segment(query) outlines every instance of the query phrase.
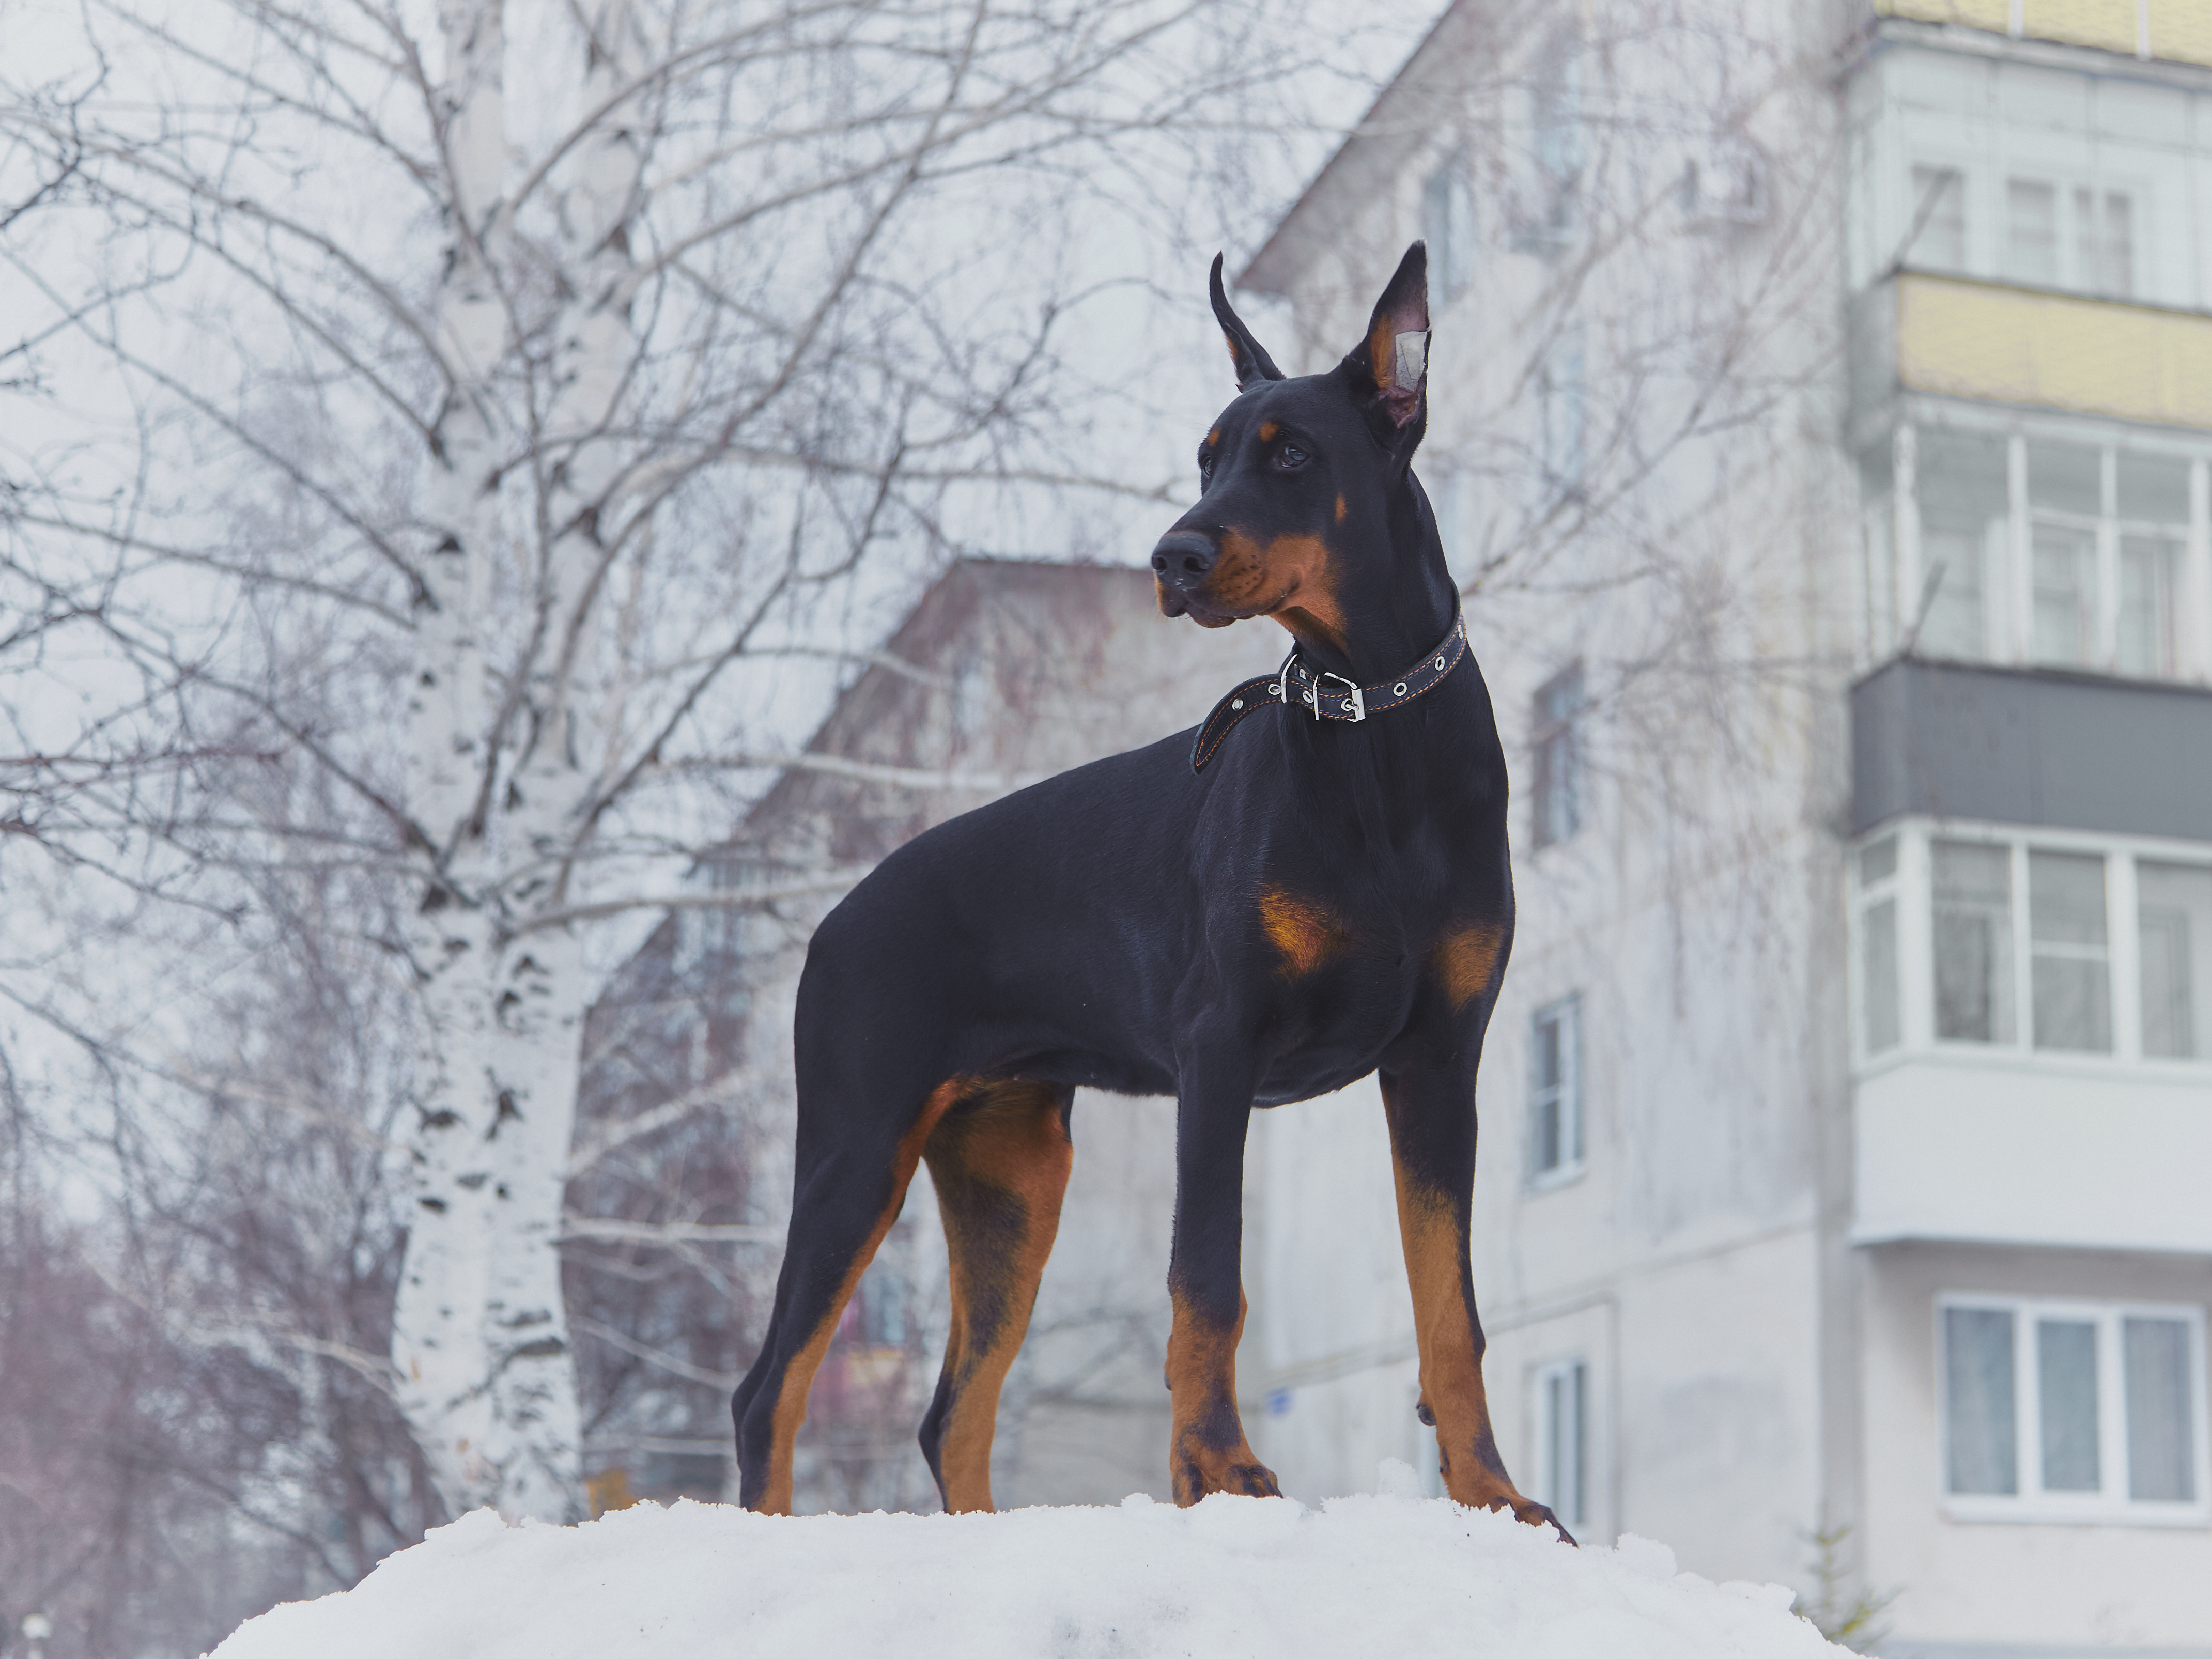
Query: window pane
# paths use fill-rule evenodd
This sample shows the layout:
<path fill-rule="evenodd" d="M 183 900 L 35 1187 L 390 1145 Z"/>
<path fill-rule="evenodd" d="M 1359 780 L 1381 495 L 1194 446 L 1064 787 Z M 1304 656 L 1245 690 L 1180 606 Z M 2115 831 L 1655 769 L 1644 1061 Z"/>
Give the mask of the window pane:
<path fill-rule="evenodd" d="M 2015 281 L 2042 285 L 2056 284 L 2057 277 L 2057 195 L 2054 186 L 2048 183 L 2015 179 L 2008 181 L 2006 275 Z"/>
<path fill-rule="evenodd" d="M 2139 949 L 2142 1012 L 2142 1048 L 2148 1057 L 2201 1059 L 2212 1053 L 2212 869 L 2145 861 L 2137 865 Z"/>
<path fill-rule="evenodd" d="M 2123 451 L 2117 457 L 2118 509 L 2122 519 L 2182 526 L 2189 524 L 2188 466 L 2185 462 L 2163 457 L 2139 455 Z"/>
<path fill-rule="evenodd" d="M 2018 1492 L 2014 1398 L 2013 1316 L 2008 1310 L 1952 1308 L 1944 1310 L 1949 1491 L 1963 1494 L 2014 1494 Z"/>
<path fill-rule="evenodd" d="M 1947 1040 L 2001 1042 L 2014 1042 L 2012 944 L 2010 932 L 2010 854 L 2006 848 L 1939 841 L 1933 843 L 1933 903 L 1937 1037 Z"/>
<path fill-rule="evenodd" d="M 2121 538 L 2120 605 L 2118 623 L 2118 666 L 2123 673 L 2147 676 L 2169 675 L 2175 672 L 2175 601 L 2182 547 L 2163 538 L 2130 535 Z"/>
<path fill-rule="evenodd" d="M 2127 192 L 2106 191 L 2103 197 L 2100 262 L 2092 286 L 2102 293 L 2124 297 L 2133 294 L 2132 202 Z"/>
<path fill-rule="evenodd" d="M 1966 269 L 1965 194 L 1961 173 L 1954 168 L 1916 166 L 1911 169 L 1912 210 L 1918 230 L 1911 245 L 1911 263 L 1921 269 L 1956 273 Z"/>
<path fill-rule="evenodd" d="M 1571 838 L 1579 827 L 1580 757 L 1577 736 L 1578 714 L 1585 702 L 1582 668 L 1578 663 L 1553 678 L 1536 694 L 1533 713 L 1534 763 L 1534 842 L 1539 848 Z"/>
<path fill-rule="evenodd" d="M 1534 1024 L 1534 1064 L 1532 1081 L 1532 1169 L 1540 1175 L 1559 1168 L 1563 1160 L 1562 1111 L 1564 1057 L 1560 1020 L 1554 1015 L 1539 1017 Z"/>
<path fill-rule="evenodd" d="M 2180 1321 L 2130 1317 L 2123 1322 L 2130 1472 L 2130 1497 L 2136 1500 L 2192 1502 L 2196 1496 L 2189 1328 Z"/>
<path fill-rule="evenodd" d="M 1986 550 L 1994 538 L 2000 544 L 2008 507 L 2005 439 L 1994 435 L 1929 426 L 1918 434 L 1916 499 L 1920 515 L 1923 581 L 1934 584 L 1917 643 L 1932 654 L 1978 659 L 1986 654 Z M 1923 602 L 1924 592 L 1901 596 L 1909 626 Z"/>
<path fill-rule="evenodd" d="M 2101 450 L 2086 446 L 2031 440 L 2027 445 L 2029 499 L 2033 507 L 2090 517 L 2100 516 L 2102 510 Z"/>
<path fill-rule="evenodd" d="M 1560 1483 L 1566 1506 L 1563 1516 L 1572 1516 L 1569 1525 L 1579 1525 L 1586 1519 L 1586 1452 L 1587 1447 L 1586 1367 L 1579 1362 L 1567 1370 L 1566 1432 L 1564 1437 L 1568 1478 Z"/>
<path fill-rule="evenodd" d="M 1867 908 L 1863 934 L 1864 963 L 1865 1041 L 1869 1053 L 1881 1053 L 1896 1045 L 1900 1040 L 1900 995 L 1898 974 L 1895 900 L 1886 899 Z"/>
<path fill-rule="evenodd" d="M 2037 851 L 2030 853 L 2030 891 L 2034 1044 L 2038 1048 L 2096 1052 L 2110 1051 L 2111 1037 L 2105 905 L 2105 861 L 2102 857 Z"/>
<path fill-rule="evenodd" d="M 1464 289 L 1473 271 L 1473 207 L 1465 156 L 1455 153 L 1442 162 L 1428 177 L 1423 192 L 1424 228 L 1433 276 L 1446 300 L 1453 298 Z"/>
<path fill-rule="evenodd" d="M 2089 530 L 2038 522 L 2033 529 L 2033 654 L 2038 661 L 2069 666 L 2092 661 L 2096 642 L 2095 611 L 2097 588 L 2095 537 Z"/>
<path fill-rule="evenodd" d="M 2038 1358 L 2041 1418 L 2042 1486 L 2045 1491 L 2094 1492 L 2100 1489 L 2095 1324 L 2084 1322 L 2045 1320 L 2038 1322 Z"/>
<path fill-rule="evenodd" d="M 1916 644 L 1930 655 L 1978 660 L 1986 654 L 1986 610 L 1982 538 L 1963 532 L 1935 531 L 1923 532 L 1922 550 L 1926 611 Z"/>
<path fill-rule="evenodd" d="M 1863 848 L 1859 856 L 1861 882 L 1870 885 L 1887 879 L 1894 874 L 1897 867 L 1897 839 L 1889 836 Z"/>

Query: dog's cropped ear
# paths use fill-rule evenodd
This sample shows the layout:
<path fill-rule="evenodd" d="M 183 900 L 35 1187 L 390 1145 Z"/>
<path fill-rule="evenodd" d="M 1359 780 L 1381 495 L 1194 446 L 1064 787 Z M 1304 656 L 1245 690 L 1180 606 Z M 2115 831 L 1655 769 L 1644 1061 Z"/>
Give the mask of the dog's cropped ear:
<path fill-rule="evenodd" d="M 1357 392 L 1372 398 L 1394 428 L 1405 428 L 1421 412 L 1427 367 L 1430 326 L 1425 242 L 1413 242 L 1376 305 L 1364 343 L 1346 357 L 1340 368 Z"/>
<path fill-rule="evenodd" d="M 1256 380 L 1279 380 L 1285 378 L 1235 312 L 1226 296 L 1222 277 L 1223 257 L 1218 252 L 1210 272 L 1210 297 L 1212 307 L 1225 337 L 1240 393 Z"/>

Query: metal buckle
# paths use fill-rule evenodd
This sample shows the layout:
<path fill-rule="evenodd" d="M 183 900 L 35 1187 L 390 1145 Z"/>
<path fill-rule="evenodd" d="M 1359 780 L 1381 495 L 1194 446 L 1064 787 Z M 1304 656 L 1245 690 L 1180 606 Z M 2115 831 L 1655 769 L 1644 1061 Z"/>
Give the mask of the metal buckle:
<path fill-rule="evenodd" d="M 1347 688 L 1346 701 L 1351 711 L 1350 717 L 1352 723 L 1363 722 L 1366 715 L 1361 688 L 1349 678 L 1323 671 L 1316 684 L 1315 717 L 1318 720 L 1322 716 L 1319 697 L 1324 681 L 1335 680 Z"/>

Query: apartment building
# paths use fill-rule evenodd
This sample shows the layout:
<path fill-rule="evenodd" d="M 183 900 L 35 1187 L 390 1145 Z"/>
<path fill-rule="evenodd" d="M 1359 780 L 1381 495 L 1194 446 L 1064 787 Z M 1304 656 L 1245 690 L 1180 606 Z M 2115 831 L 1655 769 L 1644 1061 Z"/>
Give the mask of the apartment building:
<path fill-rule="evenodd" d="M 1425 234 L 1435 273 L 1429 480 L 1518 771 L 1520 936 L 1484 1064 L 1476 1251 L 1494 1414 L 1514 1474 L 1591 1535 L 1653 1534 L 1702 1573 L 1806 1583 L 1815 1531 L 1849 1528 L 1832 1559 L 1890 1605 L 1885 1653 L 2053 1656 L 2112 1646 L 2212 1654 L 2212 1516 L 2204 1322 L 2212 1295 L 2212 4 L 1455 5 L 1242 276 L 1244 294 L 1274 298 L 1296 373 L 1333 360 L 1399 247 Z M 1244 1376 L 1264 1413 L 1260 1443 L 1294 1491 L 1346 1490 L 1381 1455 L 1426 1468 L 1376 1102 L 1351 1091 L 1264 1122 L 1254 1184 L 1263 1236 Z"/>

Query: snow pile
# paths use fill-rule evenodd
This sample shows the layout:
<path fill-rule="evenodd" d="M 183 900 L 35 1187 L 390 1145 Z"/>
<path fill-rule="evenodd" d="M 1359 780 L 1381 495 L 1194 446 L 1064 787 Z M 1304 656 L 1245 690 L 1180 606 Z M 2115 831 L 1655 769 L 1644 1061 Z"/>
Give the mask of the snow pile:
<path fill-rule="evenodd" d="M 964 1659 L 1036 1659 L 1036 1656 L 1266 1656 L 1270 1659 L 1365 1654 L 1514 1656 L 1514 1659 L 1677 1659 L 1838 1654 L 1789 1609 L 1787 1589 L 1679 1576 L 1666 1547 L 1630 1536 L 1615 1549 L 1571 1549 L 1504 1516 L 1463 1510 L 1441 1499 L 1351 1496 L 1310 1510 L 1291 1501 L 1218 1495 L 1187 1511 L 1134 1496 L 1118 1508 L 1028 1509 L 995 1516 L 763 1517 L 713 1504 L 641 1505 L 578 1527 L 507 1526 L 489 1510 L 471 1515 L 387 1560 L 352 1591 L 281 1607 L 243 1626 L 216 1651 L 222 1659 L 629 1659 L 630 1656 L 960 1655 Z"/>

